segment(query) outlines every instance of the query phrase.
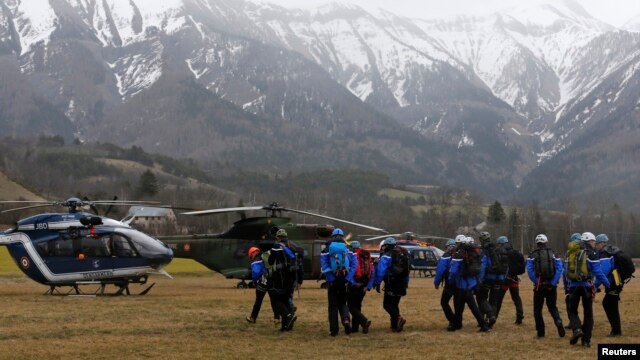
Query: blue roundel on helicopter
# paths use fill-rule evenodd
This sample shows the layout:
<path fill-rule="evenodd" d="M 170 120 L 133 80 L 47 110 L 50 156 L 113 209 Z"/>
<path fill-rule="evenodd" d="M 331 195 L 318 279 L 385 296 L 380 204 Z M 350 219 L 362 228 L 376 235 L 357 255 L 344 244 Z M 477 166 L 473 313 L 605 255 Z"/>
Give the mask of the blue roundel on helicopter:
<path fill-rule="evenodd" d="M 30 264 L 29 258 L 25 256 L 22 256 L 20 260 L 20 264 L 25 270 L 29 268 Z"/>

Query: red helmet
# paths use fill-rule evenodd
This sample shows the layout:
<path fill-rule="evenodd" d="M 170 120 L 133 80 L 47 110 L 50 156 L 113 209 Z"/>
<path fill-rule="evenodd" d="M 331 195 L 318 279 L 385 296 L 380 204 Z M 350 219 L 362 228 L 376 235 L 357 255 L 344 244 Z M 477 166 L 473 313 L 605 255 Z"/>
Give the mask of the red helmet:
<path fill-rule="evenodd" d="M 260 254 L 260 249 L 257 247 L 251 247 L 247 252 L 248 255 L 250 259 L 253 259 Z"/>

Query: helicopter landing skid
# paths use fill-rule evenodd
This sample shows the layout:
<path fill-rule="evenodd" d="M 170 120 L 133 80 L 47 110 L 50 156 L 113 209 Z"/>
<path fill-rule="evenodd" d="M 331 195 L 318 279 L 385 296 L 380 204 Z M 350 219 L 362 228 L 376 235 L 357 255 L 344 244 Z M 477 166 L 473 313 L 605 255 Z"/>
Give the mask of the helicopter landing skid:
<path fill-rule="evenodd" d="M 135 283 L 143 285 L 147 282 L 147 276 L 139 278 L 126 280 L 112 281 L 81 281 L 66 285 L 50 285 L 50 288 L 42 295 L 61 296 L 85 297 L 108 296 L 131 295 L 128 284 Z M 83 291 L 80 286 L 90 286 L 93 285 L 99 286 L 92 292 Z M 106 293 L 106 286 L 111 284 L 119 288 L 113 293 Z M 153 283 L 137 295 L 146 295 L 156 283 Z M 68 291 L 64 292 L 58 289 L 62 287 L 69 287 Z"/>

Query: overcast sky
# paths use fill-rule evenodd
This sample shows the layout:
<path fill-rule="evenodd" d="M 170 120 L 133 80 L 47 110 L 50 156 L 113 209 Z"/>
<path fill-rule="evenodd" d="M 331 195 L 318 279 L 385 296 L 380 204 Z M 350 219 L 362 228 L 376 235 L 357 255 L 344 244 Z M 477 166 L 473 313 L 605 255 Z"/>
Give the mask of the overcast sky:
<path fill-rule="evenodd" d="M 410 17 L 428 19 L 432 18 L 451 17 L 459 14 L 472 15 L 482 15 L 522 4 L 548 3 L 553 1 L 547 0 L 337 0 L 333 1 L 323 0 L 256 0 L 258 1 L 276 3 L 286 7 L 311 8 L 329 2 L 354 3 L 366 9 L 379 8 L 386 9 L 396 14 Z M 615 26 L 621 26 L 633 17 L 640 14 L 640 0 L 576 0 L 593 16 Z"/>

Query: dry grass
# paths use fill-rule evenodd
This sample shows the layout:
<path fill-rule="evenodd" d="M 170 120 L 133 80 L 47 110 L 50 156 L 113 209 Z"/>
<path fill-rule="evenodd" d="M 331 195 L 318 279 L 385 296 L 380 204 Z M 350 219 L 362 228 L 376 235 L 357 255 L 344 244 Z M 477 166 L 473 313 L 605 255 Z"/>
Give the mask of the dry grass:
<path fill-rule="evenodd" d="M 30 191 L 6 177 L 4 173 L 0 172 L 0 200 L 15 200 L 19 199 L 30 200 L 43 200 L 42 198 L 36 195 Z"/>
<path fill-rule="evenodd" d="M 228 280 L 209 272 L 174 272 L 175 279 L 154 278 L 156 285 L 149 295 L 93 298 L 42 296 L 46 288 L 14 273 L 0 276 L 0 297 L 3 307 L 0 317 L 0 359 L 27 358 L 101 358 L 108 359 L 131 358 L 239 359 L 275 357 L 287 359 L 310 358 L 334 359 L 385 358 L 407 359 L 442 358 L 498 358 L 502 359 L 543 358 L 563 359 L 584 356 L 596 358 L 597 342 L 607 342 L 608 324 L 601 306 L 601 293 L 594 304 L 596 319 L 592 349 L 568 346 L 568 338 L 558 339 L 553 327 L 548 328 L 546 340 L 533 340 L 535 333 L 531 311 L 532 306 L 531 287 L 527 284 L 522 290 L 526 315 L 524 326 L 514 326 L 515 309 L 507 295 L 501 316 L 492 333 L 478 334 L 469 311 L 465 311 L 465 328 L 455 333 L 444 332 L 446 324 L 439 306 L 440 291 L 434 290 L 431 279 L 412 279 L 409 295 L 401 301 L 401 311 L 408 320 L 404 333 L 390 333 L 387 316 L 382 307 L 382 296 L 374 292 L 365 297 L 364 310 L 373 322 L 370 334 L 339 335 L 336 339 L 328 336 L 326 291 L 320 289 L 315 281 L 307 281 L 297 300 L 299 319 L 291 333 L 281 333 L 273 327 L 267 298 L 257 325 L 247 324 L 244 319 L 253 303 L 254 290 L 234 290 L 235 280 Z M 621 305 L 625 337 L 615 340 L 622 343 L 640 343 L 640 281 L 636 280 L 625 289 Z M 559 307 L 566 322 L 563 300 Z M 545 312 L 547 324 L 551 323 L 550 316 Z M 192 270 L 188 264 L 182 264 L 186 270 Z"/>

